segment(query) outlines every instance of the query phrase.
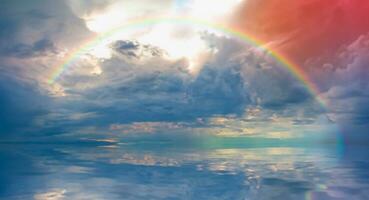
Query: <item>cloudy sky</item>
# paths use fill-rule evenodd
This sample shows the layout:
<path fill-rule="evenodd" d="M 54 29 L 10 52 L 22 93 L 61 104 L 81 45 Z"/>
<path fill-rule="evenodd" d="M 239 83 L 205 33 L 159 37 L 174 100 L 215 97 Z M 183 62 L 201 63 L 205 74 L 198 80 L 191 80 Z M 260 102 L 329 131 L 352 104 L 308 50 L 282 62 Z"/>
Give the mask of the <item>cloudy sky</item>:
<path fill-rule="evenodd" d="M 3 0 L 0 9 L 0 140 L 83 139 L 102 139 L 119 140 L 125 137 L 144 137 L 148 135 L 196 135 L 200 134 L 239 137 L 247 136 L 270 138 L 319 137 L 323 135 L 340 132 L 346 136 L 365 135 L 369 127 L 369 67 L 369 23 L 368 19 L 369 2 L 346 0 L 309 1 L 265 0 L 116 0 L 71 0 L 31 1 Z M 270 50 L 282 55 L 305 73 L 317 90 L 313 92 L 283 63 L 271 55 Z M 236 30 L 262 41 L 257 45 L 218 27 Z M 325 100 L 322 105 L 317 98 Z"/>

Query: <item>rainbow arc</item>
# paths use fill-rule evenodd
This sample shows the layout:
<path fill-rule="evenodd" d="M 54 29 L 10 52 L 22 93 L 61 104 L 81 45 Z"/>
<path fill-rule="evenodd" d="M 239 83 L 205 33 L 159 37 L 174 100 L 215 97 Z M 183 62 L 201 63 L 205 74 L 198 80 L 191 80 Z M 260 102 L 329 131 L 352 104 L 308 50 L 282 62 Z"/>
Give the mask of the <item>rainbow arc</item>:
<path fill-rule="evenodd" d="M 320 93 L 317 86 L 303 69 L 286 56 L 264 45 L 264 42 L 245 32 L 236 28 L 227 26 L 223 24 L 215 23 L 188 17 L 170 17 L 168 18 L 160 17 L 158 18 L 147 18 L 130 21 L 117 28 L 99 35 L 94 36 L 85 41 L 82 45 L 69 53 L 63 61 L 55 66 L 53 71 L 48 79 L 49 84 L 53 84 L 63 73 L 66 70 L 80 57 L 86 53 L 90 49 L 98 45 L 117 34 L 133 29 L 137 29 L 158 24 L 163 24 L 167 23 L 202 26 L 218 31 L 237 38 L 249 44 L 260 48 L 273 58 L 280 63 L 297 79 L 302 82 L 305 87 L 323 107 L 327 107 L 327 102 L 319 95 Z"/>

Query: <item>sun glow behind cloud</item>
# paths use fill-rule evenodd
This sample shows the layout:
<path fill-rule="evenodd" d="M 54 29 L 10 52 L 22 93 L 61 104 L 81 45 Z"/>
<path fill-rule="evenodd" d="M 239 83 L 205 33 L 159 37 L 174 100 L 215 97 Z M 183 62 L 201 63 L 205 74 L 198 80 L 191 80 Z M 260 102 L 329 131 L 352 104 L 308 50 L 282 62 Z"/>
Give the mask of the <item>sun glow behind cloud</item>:
<path fill-rule="evenodd" d="M 88 28 L 92 31 L 98 34 L 104 34 L 124 26 L 135 20 L 143 18 L 162 17 L 168 18 L 175 17 L 189 17 L 205 21 L 214 20 L 226 22 L 229 16 L 236 7 L 242 1 L 238 0 L 225 1 L 219 0 L 213 1 L 205 0 L 191 0 L 185 1 L 164 2 L 161 7 L 148 6 L 144 3 L 132 3 L 131 1 L 115 3 L 100 11 L 83 15 L 82 17 L 85 21 Z M 98 58 L 106 59 L 111 57 L 111 50 L 109 46 L 112 41 L 124 39 L 132 39 L 142 43 L 156 46 L 166 51 L 170 59 L 186 59 L 188 62 L 188 69 L 191 73 L 196 74 L 209 57 L 214 53 L 214 49 L 209 48 L 206 42 L 201 35 L 204 32 L 216 33 L 208 27 L 200 27 L 195 25 L 170 23 L 165 23 L 141 27 L 130 30 L 130 29 L 114 34 L 108 39 L 92 49 L 88 53 Z"/>
<path fill-rule="evenodd" d="M 206 20 L 222 20 L 227 19 L 232 12 L 236 7 L 238 4 L 242 2 L 242 0 L 228 0 L 226 1 L 222 0 L 194 0 L 189 2 L 189 15 L 193 16 L 194 17 Z"/>

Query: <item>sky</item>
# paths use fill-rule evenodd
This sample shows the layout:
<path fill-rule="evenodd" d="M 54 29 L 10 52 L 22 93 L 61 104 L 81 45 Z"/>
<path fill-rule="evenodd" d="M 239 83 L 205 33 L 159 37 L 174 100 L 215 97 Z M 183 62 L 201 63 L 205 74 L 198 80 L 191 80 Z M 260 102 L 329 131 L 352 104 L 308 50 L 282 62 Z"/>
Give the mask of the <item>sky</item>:
<path fill-rule="evenodd" d="M 115 141 L 125 138 L 198 137 L 205 135 L 228 137 L 258 137 L 276 139 L 309 137 L 323 138 L 342 133 L 347 140 L 369 139 L 369 79 L 369 23 L 368 19 L 369 2 L 350 0 L 298 0 L 294 1 L 280 0 L 121 0 L 91 0 L 53 0 L 49 1 L 35 0 L 24 1 L 14 0 L 3 0 L 0 9 L 0 141 L 84 140 Z M 305 76 L 303 80 L 277 57 L 287 60 Z"/>

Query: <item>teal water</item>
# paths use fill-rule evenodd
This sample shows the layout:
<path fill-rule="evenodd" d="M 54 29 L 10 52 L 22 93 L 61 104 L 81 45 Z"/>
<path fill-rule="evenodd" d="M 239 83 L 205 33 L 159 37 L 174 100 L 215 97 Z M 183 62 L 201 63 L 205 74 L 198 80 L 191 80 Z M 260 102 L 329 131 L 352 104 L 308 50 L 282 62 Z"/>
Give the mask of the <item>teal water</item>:
<path fill-rule="evenodd" d="M 343 150 L 330 145 L 324 145 L 304 147 L 290 146 L 235 146 L 203 148 L 179 147 L 174 145 L 154 144 L 101 143 L 85 144 L 29 144 L 3 143 L 0 149 L 1 166 L 0 171 L 0 199 L 12 200 L 17 199 L 55 200 L 64 199 L 175 199 L 228 199 L 233 200 L 244 199 L 369 199 L 369 148 L 362 146 L 348 146 Z"/>

